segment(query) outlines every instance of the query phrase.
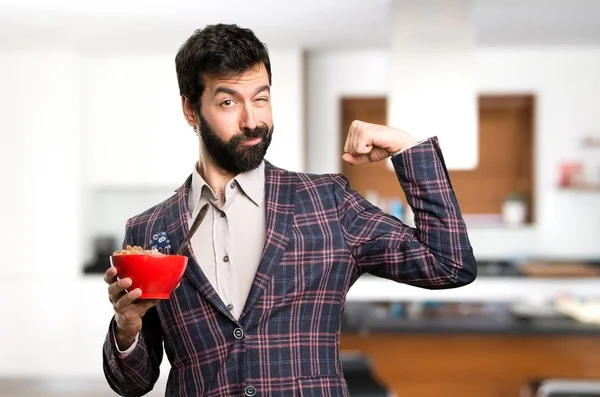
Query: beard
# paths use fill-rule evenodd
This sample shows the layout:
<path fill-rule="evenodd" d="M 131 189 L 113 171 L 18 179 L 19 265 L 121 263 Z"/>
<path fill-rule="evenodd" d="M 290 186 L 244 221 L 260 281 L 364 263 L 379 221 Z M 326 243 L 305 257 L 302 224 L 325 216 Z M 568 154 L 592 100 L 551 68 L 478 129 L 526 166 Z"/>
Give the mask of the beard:
<path fill-rule="evenodd" d="M 263 160 L 271 141 L 274 128 L 263 124 L 258 126 L 253 129 L 246 129 L 242 132 L 234 135 L 227 141 L 222 140 L 208 123 L 206 119 L 200 114 L 200 136 L 208 153 L 219 167 L 233 174 L 237 174 L 257 168 Z M 243 143 L 257 138 L 261 138 L 260 142 L 252 146 L 242 146 Z"/>

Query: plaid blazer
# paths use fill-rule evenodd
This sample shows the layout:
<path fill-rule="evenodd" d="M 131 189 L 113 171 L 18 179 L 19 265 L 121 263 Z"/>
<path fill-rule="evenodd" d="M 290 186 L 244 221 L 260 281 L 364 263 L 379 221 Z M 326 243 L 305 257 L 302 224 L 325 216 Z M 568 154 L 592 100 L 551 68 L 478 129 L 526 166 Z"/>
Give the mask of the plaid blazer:
<path fill-rule="evenodd" d="M 103 368 L 108 383 L 120 396 L 141 396 L 152 389 L 159 375 L 159 365 L 163 357 L 163 346 L 171 365 L 166 392 L 166 396 L 208 396 L 212 397 L 247 396 L 275 397 L 302 396 L 349 396 L 340 362 L 339 350 L 341 318 L 348 290 L 361 274 L 368 273 L 418 287 L 433 289 L 452 288 L 468 284 L 476 278 L 476 265 L 464 223 L 436 137 L 432 138 L 392 158 L 400 183 L 415 214 L 416 229 L 409 227 L 371 204 L 350 188 L 346 177 L 337 174 L 315 175 L 286 171 L 267 163 L 265 192 L 268 232 L 262 258 L 244 309 L 238 322 L 233 318 L 203 273 L 187 246 L 188 266 L 180 286 L 171 297 L 146 313 L 137 346 L 127 357 L 121 358 L 115 348 L 111 321 L 103 347 Z M 191 178 L 169 199 L 127 221 L 125 242 L 132 245 L 146 245 L 154 232 L 168 232 L 173 249 L 177 250 L 187 232 L 188 194 Z"/>

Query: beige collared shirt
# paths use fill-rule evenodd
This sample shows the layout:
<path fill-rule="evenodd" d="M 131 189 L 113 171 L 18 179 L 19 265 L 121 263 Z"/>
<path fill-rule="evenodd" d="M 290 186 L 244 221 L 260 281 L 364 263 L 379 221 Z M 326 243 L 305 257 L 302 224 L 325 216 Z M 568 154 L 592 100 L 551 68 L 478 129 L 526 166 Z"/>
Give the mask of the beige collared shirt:
<path fill-rule="evenodd" d="M 224 207 L 220 209 L 216 195 L 194 167 L 188 201 L 189 210 L 188 223 L 190 228 L 204 203 L 209 203 L 209 211 L 191 240 L 191 247 L 199 266 L 221 299 L 231 312 L 234 318 L 239 319 L 255 276 L 266 240 L 265 170 L 264 160 L 256 169 L 238 175 L 226 184 Z M 133 344 L 125 351 L 120 350 L 115 339 L 115 345 L 122 358 L 127 357 L 137 345 L 139 333 Z"/>
<path fill-rule="evenodd" d="M 231 312 L 234 318 L 238 319 L 241 314 L 260 262 L 266 238 L 265 171 L 264 160 L 260 166 L 253 170 L 238 175 L 228 182 L 225 189 L 225 205 L 220 209 L 218 198 L 194 167 L 188 201 L 190 212 L 188 222 L 190 228 L 204 203 L 209 203 L 209 209 L 206 216 L 191 240 L 191 247 L 199 266 L 221 299 Z"/>

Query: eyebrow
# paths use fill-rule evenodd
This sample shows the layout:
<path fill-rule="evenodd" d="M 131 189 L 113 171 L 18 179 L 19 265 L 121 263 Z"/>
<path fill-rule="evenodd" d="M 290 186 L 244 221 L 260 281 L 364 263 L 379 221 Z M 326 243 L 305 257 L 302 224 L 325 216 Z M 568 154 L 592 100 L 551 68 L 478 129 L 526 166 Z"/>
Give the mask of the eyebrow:
<path fill-rule="evenodd" d="M 215 91 L 214 96 L 218 95 L 219 93 L 223 93 L 234 96 L 239 95 L 239 91 L 229 87 L 217 87 Z M 270 93 L 270 89 L 269 85 L 264 85 L 260 87 L 255 91 L 254 95 L 258 95 L 260 93 L 265 92 L 265 91 Z"/>

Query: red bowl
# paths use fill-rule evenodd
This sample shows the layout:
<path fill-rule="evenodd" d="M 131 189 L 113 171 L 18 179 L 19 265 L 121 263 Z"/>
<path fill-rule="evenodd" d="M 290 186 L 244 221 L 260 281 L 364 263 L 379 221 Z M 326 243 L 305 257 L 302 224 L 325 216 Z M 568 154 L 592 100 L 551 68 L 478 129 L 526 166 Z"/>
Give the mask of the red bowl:
<path fill-rule="evenodd" d="M 141 299 L 169 299 L 170 295 L 182 278 L 187 265 L 188 260 L 187 256 L 177 255 L 159 255 L 130 254 L 126 255 L 114 255 L 110 257 L 111 263 L 117 270 L 117 278 L 122 279 L 128 277 L 132 279 L 132 285 L 128 290 L 130 291 L 136 288 L 140 288 L 142 292 Z"/>

